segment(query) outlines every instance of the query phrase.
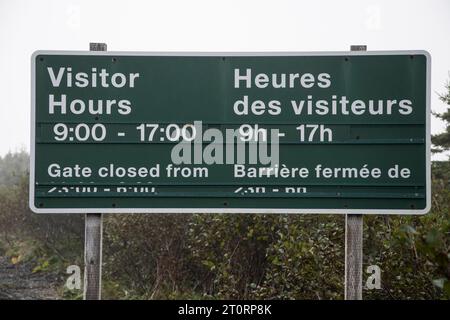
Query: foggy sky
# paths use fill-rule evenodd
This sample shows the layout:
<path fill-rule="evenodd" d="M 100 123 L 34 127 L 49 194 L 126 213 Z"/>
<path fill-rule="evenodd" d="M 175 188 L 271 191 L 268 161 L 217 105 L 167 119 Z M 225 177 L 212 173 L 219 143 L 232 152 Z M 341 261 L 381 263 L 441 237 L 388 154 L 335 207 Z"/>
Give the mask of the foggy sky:
<path fill-rule="evenodd" d="M 432 55 L 432 111 L 443 112 L 447 106 L 439 100 L 437 93 L 445 93 L 445 82 L 450 78 L 450 0 L 398 1 L 324 0 L 318 1 L 278 0 L 274 1 L 254 0 L 236 0 L 218 1 L 210 0 L 116 1 L 0 0 L 0 155 L 23 148 L 29 151 L 30 121 L 30 57 L 35 50 L 87 50 L 90 42 L 106 42 L 110 51 L 345 51 L 353 44 L 366 44 L 369 50 L 427 50 Z M 440 120 L 432 118 L 432 133 L 442 132 L 445 127 Z M 432 159 L 445 159 L 443 154 Z"/>

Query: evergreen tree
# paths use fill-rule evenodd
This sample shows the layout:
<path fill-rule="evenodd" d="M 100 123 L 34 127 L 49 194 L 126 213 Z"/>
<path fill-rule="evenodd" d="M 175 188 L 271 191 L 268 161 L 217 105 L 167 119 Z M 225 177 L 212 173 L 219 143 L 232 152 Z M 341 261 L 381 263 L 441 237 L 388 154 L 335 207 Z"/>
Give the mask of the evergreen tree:
<path fill-rule="evenodd" d="M 450 107 L 448 107 L 446 112 L 440 114 L 438 113 L 434 113 L 435 116 L 446 122 L 446 130 L 442 133 L 432 136 L 432 142 L 435 147 L 432 152 L 441 152 L 445 151 L 450 150 Z M 446 85 L 447 92 L 439 97 L 445 103 L 450 106 L 450 80 Z"/>

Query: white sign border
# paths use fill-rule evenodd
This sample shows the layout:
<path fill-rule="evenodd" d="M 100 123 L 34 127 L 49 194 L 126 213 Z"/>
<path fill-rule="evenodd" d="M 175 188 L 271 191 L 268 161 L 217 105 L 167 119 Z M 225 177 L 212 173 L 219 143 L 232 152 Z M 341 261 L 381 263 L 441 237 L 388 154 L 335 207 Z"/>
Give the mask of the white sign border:
<path fill-rule="evenodd" d="M 149 52 L 93 51 L 70 51 L 38 50 L 31 55 L 31 103 L 30 164 L 29 205 L 31 210 L 36 213 L 51 213 L 55 214 L 76 213 L 244 213 L 267 214 L 350 214 L 419 215 L 428 213 L 431 208 L 431 134 L 430 130 L 431 108 L 431 55 L 425 50 L 366 51 L 341 51 L 319 52 Z M 387 55 L 424 55 L 427 61 L 426 70 L 427 74 L 426 85 L 426 139 L 425 143 L 426 153 L 426 207 L 422 209 L 314 209 L 270 208 L 266 209 L 258 208 L 69 208 L 37 208 L 34 203 L 35 193 L 35 125 L 36 114 L 35 97 L 35 63 L 37 55 L 85 55 L 108 56 L 199 56 L 203 57 L 212 56 L 242 56 L 246 57 L 257 56 L 360 56 Z"/>

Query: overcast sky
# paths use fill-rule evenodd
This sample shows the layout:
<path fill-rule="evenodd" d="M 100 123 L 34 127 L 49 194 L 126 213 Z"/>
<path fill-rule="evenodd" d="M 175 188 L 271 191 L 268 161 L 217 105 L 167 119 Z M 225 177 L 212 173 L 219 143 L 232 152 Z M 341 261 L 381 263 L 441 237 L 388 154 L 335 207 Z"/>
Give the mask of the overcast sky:
<path fill-rule="evenodd" d="M 366 44 L 369 50 L 405 50 L 416 49 L 427 50 L 432 55 L 432 111 L 442 112 L 447 108 L 438 98 L 437 93 L 445 92 L 445 84 L 449 77 L 450 65 L 450 0 L 397 0 L 381 1 L 347 0 L 311 0 L 307 1 L 291 0 L 266 1 L 262 0 L 228 0 L 224 1 L 204 0 L 115 1 L 13 0 L 0 0 L 0 155 L 23 148 L 29 151 L 30 81 L 30 56 L 37 49 L 68 50 L 87 50 L 89 42 L 107 42 L 108 50 L 117 51 L 339 51 L 348 50 L 351 44 Z M 444 130 L 444 124 L 433 118 L 431 132 L 436 133 Z M 442 155 L 433 159 L 443 159 Z"/>

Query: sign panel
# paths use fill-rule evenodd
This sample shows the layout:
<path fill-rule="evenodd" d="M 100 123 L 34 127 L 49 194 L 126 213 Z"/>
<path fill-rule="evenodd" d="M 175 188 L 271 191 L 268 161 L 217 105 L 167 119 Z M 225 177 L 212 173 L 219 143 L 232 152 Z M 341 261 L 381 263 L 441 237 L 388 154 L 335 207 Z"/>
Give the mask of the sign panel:
<path fill-rule="evenodd" d="M 430 56 L 423 51 L 289 53 L 177 53 L 83 52 L 38 51 L 32 55 L 32 89 L 30 207 L 37 213 L 178 212 L 424 214 L 430 207 Z"/>

